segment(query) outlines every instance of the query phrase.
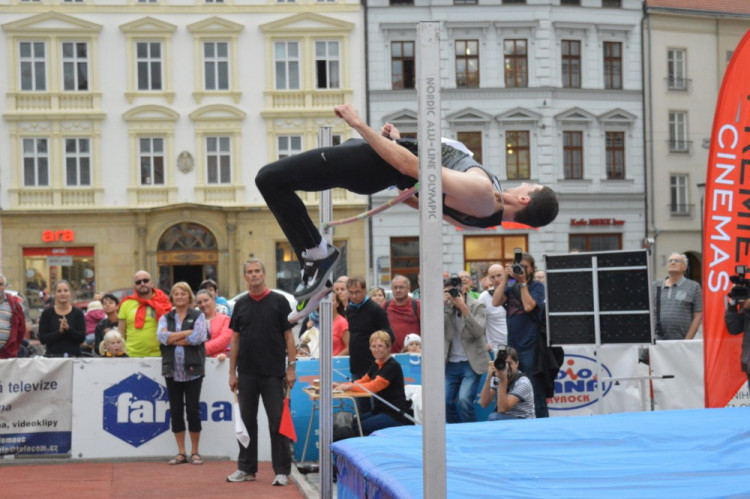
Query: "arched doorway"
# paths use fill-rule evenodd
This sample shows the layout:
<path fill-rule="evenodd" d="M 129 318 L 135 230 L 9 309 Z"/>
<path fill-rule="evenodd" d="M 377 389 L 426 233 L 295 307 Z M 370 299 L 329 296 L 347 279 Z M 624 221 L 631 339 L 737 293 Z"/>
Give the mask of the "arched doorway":
<path fill-rule="evenodd" d="M 218 250 L 215 236 L 207 228 L 198 224 L 186 222 L 174 225 L 166 230 L 159 241 L 157 249 L 157 260 L 159 268 L 159 279 L 158 286 L 167 293 L 170 289 L 175 282 L 186 281 L 194 291 L 198 290 L 200 283 L 205 279 L 216 279 L 216 269 L 218 261 Z"/>

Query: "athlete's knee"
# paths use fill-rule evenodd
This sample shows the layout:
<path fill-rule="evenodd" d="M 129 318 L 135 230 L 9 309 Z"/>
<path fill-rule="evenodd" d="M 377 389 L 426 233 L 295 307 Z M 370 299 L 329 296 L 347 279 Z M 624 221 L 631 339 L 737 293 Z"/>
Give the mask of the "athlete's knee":
<path fill-rule="evenodd" d="M 255 178 L 256 185 L 261 192 L 267 191 L 275 187 L 278 183 L 279 176 L 277 172 L 273 167 L 275 163 L 271 163 L 261 168 Z"/>

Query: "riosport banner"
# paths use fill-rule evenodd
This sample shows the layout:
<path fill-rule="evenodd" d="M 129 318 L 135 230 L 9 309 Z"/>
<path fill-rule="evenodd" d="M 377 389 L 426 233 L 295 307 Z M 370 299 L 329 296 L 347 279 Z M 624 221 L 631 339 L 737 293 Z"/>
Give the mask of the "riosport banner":
<path fill-rule="evenodd" d="M 72 359 L 32 358 L 0 360 L 0 455 L 48 455 L 69 454 L 71 447 L 72 413 Z"/>
<path fill-rule="evenodd" d="M 729 336 L 724 323 L 725 297 L 733 285 L 729 278 L 735 274 L 735 265 L 750 265 L 748 255 L 750 248 L 750 84 L 750 30 L 739 43 L 727 68 L 719 95 L 712 131 L 706 182 L 703 251 L 703 312 L 705 383 L 705 407 L 725 407 L 747 379 L 740 366 L 741 336 Z"/>

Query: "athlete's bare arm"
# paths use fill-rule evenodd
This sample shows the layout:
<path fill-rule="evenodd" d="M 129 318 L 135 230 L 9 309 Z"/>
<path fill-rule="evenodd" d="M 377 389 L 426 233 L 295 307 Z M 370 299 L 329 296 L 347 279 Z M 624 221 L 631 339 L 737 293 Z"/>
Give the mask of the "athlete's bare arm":
<path fill-rule="evenodd" d="M 442 167 L 442 182 L 446 205 L 462 213 L 476 217 L 488 217 L 497 211 L 497 206 L 494 189 L 490 180 L 481 169 L 471 169 L 465 172 L 458 172 Z M 365 139 L 380 157 L 400 172 L 415 179 L 419 178 L 419 162 L 417 157 L 407 150 L 371 128 L 361 120 L 353 106 L 348 104 L 334 107 L 336 115 L 342 118 Z"/>

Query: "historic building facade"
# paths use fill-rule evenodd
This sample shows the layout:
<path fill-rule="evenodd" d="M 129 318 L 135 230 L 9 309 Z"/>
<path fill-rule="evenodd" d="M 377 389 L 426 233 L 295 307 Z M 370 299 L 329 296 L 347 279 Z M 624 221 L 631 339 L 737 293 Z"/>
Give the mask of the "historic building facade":
<path fill-rule="evenodd" d="M 663 273 L 668 256 L 673 252 L 684 253 L 688 256 L 690 277 L 700 282 L 702 266 L 702 223 L 708 150 L 717 98 L 724 74 L 735 47 L 750 27 L 750 3 L 740 0 L 712 3 L 695 0 L 668 1 L 648 0 L 644 24 L 645 64 L 646 149 L 649 215 L 648 233 L 653 242 L 653 264 L 657 273 Z"/>
<path fill-rule="evenodd" d="M 489 263 L 510 261 L 516 246 L 535 255 L 543 268 L 542 256 L 549 253 L 640 248 L 645 234 L 645 184 L 643 146 L 641 7 L 640 0 L 528 0 L 522 1 L 374 0 L 367 6 L 370 121 L 374 126 L 390 121 L 406 133 L 416 133 L 417 113 L 415 75 L 416 23 L 424 20 L 440 22 L 443 136 L 464 142 L 484 166 L 497 176 L 505 188 L 524 182 L 538 182 L 549 186 L 559 193 L 560 213 L 554 224 L 539 230 L 459 230 L 446 224 L 443 230 L 443 259 L 447 271 L 469 270 L 477 277 L 483 276 Z M 373 264 L 379 283 L 387 285 L 393 273 L 404 273 L 415 279 L 418 271 L 418 215 L 402 206 L 379 215 L 373 225 Z M 388 197 L 386 193 L 374 197 L 375 205 Z"/>
<path fill-rule="evenodd" d="M 298 272 L 293 253 L 254 185 L 255 174 L 266 162 L 316 146 L 320 127 L 332 126 L 334 142 L 344 140 L 352 133 L 331 111 L 335 104 L 350 102 L 363 109 L 365 105 L 363 14 L 357 0 L 289 2 L 217 0 L 9 1 L 0 7 L 0 51 L 6 55 L 6 73 L 0 80 L 0 92 L 7 96 L 0 104 L 0 134 L 6 147 L 0 148 L 2 267 L 12 287 L 34 295 L 61 277 L 70 280 L 79 300 L 89 298 L 93 292 L 130 286 L 133 273 L 140 268 L 148 269 L 164 288 L 181 279 L 196 287 L 203 278 L 217 278 L 221 293 L 231 296 L 244 289 L 240 266 L 251 255 L 266 262 L 269 286 L 290 289 Z M 362 223 L 338 229 L 335 239 L 346 251 L 340 272 L 365 273 L 366 230 Z M 339 191 L 334 193 L 335 217 L 349 216 L 366 209 L 366 198 Z M 305 200 L 316 214 L 318 195 L 306 195 Z"/>

